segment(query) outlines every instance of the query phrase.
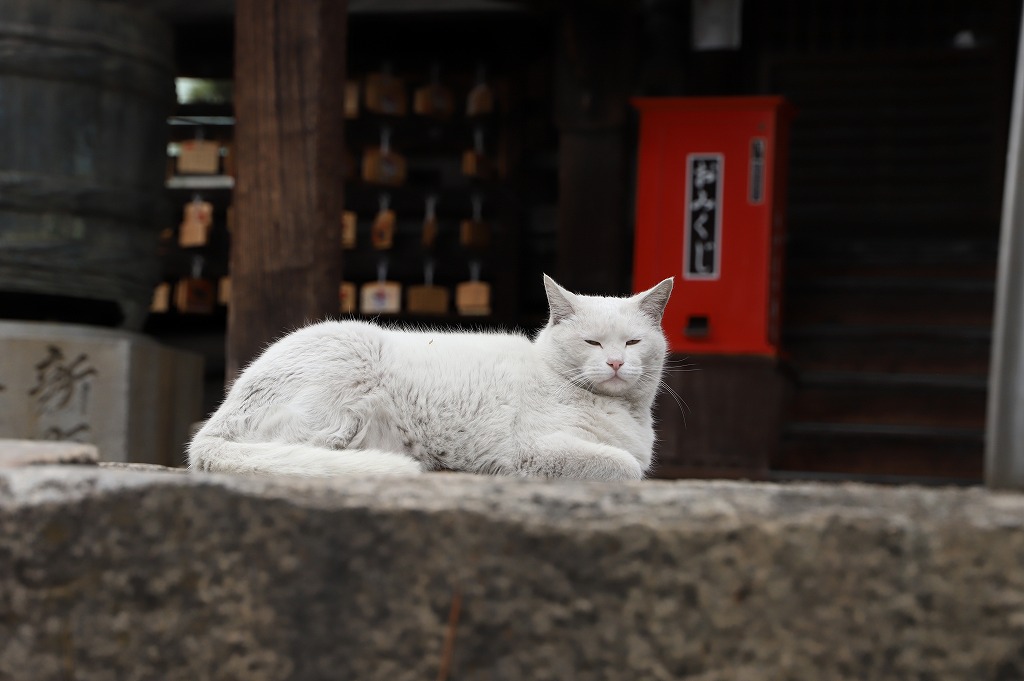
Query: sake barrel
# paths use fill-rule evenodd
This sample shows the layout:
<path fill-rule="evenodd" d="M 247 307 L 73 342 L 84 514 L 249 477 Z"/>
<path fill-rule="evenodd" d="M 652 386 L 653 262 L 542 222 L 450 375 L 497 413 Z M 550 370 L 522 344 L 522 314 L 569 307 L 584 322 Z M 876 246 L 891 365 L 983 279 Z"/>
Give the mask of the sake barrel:
<path fill-rule="evenodd" d="M 168 115 L 174 102 L 172 37 L 170 27 L 141 3 L 115 0 L 1 0 L 0 5 L 0 300 L 36 296 L 43 306 L 59 301 L 107 301 L 119 307 L 122 326 L 140 326 L 158 273 L 157 249 L 162 213 Z M 58 310 L 48 317 L 61 318 Z"/>

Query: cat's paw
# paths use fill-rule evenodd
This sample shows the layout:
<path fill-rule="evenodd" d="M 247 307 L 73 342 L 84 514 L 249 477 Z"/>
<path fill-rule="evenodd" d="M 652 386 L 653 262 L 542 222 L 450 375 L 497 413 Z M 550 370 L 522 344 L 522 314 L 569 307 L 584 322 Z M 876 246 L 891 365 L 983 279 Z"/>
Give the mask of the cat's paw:
<path fill-rule="evenodd" d="M 644 479 L 644 472 L 639 462 L 634 457 L 629 457 L 627 461 L 623 463 L 620 469 L 620 475 L 614 479 L 618 480 L 637 481 Z"/>
<path fill-rule="evenodd" d="M 588 466 L 582 472 L 585 479 L 605 481 L 630 481 L 643 480 L 644 472 L 639 462 L 633 457 L 624 453 L 611 455 L 606 455 L 594 459 L 592 466 Z"/>

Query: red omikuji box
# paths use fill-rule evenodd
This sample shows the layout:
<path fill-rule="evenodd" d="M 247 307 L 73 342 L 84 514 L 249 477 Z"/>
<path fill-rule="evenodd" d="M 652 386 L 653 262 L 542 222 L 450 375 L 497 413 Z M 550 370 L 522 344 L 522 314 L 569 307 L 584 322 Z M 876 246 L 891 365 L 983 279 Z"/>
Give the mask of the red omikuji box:
<path fill-rule="evenodd" d="M 640 115 L 634 269 L 634 290 L 645 290 L 669 275 L 677 279 L 663 322 L 672 352 L 778 356 L 788 134 L 791 109 L 780 96 L 702 98 L 639 98 L 632 100 Z"/>

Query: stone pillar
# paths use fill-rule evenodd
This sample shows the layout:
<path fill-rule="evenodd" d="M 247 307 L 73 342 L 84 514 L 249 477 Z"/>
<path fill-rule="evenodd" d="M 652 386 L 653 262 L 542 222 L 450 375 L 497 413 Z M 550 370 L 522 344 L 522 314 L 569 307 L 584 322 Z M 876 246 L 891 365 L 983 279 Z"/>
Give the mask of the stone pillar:
<path fill-rule="evenodd" d="M 182 464 L 191 424 L 201 418 L 203 363 L 200 356 L 160 345 L 148 337 L 124 331 L 77 325 L 29 322 L 0 322 L 0 438 L 71 441 L 96 445 L 102 460 L 139 462 L 176 466 Z"/>

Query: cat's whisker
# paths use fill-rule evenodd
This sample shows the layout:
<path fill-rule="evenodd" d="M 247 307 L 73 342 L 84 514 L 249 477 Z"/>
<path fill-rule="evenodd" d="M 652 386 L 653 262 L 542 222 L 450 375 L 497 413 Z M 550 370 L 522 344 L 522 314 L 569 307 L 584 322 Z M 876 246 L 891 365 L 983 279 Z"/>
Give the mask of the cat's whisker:
<path fill-rule="evenodd" d="M 680 397 L 676 391 L 672 388 L 663 380 L 660 381 L 660 386 L 665 389 L 676 403 L 682 417 L 684 425 L 684 429 L 687 425 L 686 416 L 683 409 L 685 407 L 686 411 L 690 411 L 692 413 L 688 404 Z"/>
<path fill-rule="evenodd" d="M 698 364 L 690 362 L 680 362 L 668 361 L 663 365 L 667 368 L 699 368 Z"/>
<path fill-rule="evenodd" d="M 684 428 L 686 425 L 686 415 L 684 410 L 693 413 L 688 404 L 679 395 L 664 379 L 662 375 L 646 372 L 637 378 L 637 385 L 644 388 L 655 385 L 660 389 L 664 389 L 676 403 L 684 422 Z"/>

